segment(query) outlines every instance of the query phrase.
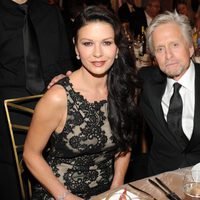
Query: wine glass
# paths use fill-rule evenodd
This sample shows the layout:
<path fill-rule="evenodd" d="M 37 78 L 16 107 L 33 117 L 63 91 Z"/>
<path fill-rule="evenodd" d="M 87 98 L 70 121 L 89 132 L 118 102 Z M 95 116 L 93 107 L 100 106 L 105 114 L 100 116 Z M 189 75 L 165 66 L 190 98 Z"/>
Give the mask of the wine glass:
<path fill-rule="evenodd" d="M 152 200 L 153 198 L 148 197 L 150 196 L 139 194 L 135 194 L 131 192 L 130 192 L 124 188 L 123 190 L 115 191 L 109 193 L 104 200 Z"/>
<path fill-rule="evenodd" d="M 186 172 L 184 176 L 183 190 L 185 195 L 185 200 L 195 200 L 200 199 L 200 170 L 190 170 L 186 171 Z"/>

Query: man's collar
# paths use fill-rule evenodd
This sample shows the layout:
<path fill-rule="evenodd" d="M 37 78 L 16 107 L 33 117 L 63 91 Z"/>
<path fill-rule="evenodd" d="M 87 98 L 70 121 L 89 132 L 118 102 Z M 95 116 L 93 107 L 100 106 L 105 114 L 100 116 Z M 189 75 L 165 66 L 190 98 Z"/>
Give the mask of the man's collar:
<path fill-rule="evenodd" d="M 193 83 L 195 79 L 195 71 L 194 64 L 191 60 L 190 63 L 190 65 L 187 70 L 183 75 L 178 81 L 175 81 L 175 80 L 171 78 L 167 78 L 167 85 L 169 92 L 172 88 L 174 83 L 177 82 L 179 83 L 184 87 L 192 91 L 193 89 L 194 91 L 193 84 Z"/>

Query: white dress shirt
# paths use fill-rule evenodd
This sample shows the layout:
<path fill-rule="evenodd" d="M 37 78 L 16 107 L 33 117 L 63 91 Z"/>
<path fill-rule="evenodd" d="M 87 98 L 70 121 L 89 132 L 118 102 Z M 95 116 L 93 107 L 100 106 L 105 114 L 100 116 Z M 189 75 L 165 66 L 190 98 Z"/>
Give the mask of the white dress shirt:
<path fill-rule="evenodd" d="M 192 63 L 191 61 L 190 66 L 186 72 L 184 74 L 177 82 L 183 86 L 180 89 L 180 94 L 182 98 L 183 104 L 182 121 L 182 125 L 183 131 L 189 140 L 190 140 L 193 132 L 194 120 L 193 121 L 194 117 L 195 97 L 195 70 L 193 62 Z M 164 115 L 165 120 L 167 121 L 167 115 L 169 107 L 170 99 L 173 93 L 173 85 L 176 81 L 170 78 L 167 78 L 167 83 L 165 91 L 163 95 L 161 103 Z"/>
<path fill-rule="evenodd" d="M 133 8 L 133 4 L 132 6 L 131 4 L 127 2 L 127 3 L 129 10 L 131 13 L 135 11 L 134 6 Z"/>
<path fill-rule="evenodd" d="M 147 22 L 147 26 L 149 26 L 152 20 L 152 18 L 148 15 L 146 11 L 144 12 L 146 17 Z"/>

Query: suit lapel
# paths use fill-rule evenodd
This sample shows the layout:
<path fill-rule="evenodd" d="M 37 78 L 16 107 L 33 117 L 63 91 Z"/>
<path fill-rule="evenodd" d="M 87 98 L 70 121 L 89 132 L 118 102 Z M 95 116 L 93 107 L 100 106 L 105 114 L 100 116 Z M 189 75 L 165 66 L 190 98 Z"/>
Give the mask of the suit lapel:
<path fill-rule="evenodd" d="M 166 76 L 163 76 L 162 73 L 159 72 L 158 76 L 156 76 L 154 80 L 152 80 L 151 84 L 148 84 L 146 90 L 149 94 L 145 95 L 149 97 L 149 99 L 148 100 L 153 111 L 155 117 L 154 122 L 155 120 L 156 125 L 160 131 L 159 134 L 162 134 L 168 142 L 172 143 L 177 146 L 177 143 L 175 138 L 172 133 L 168 130 L 167 124 L 164 118 L 164 116 L 161 104 L 162 97 L 164 93 L 166 85 Z"/>
<path fill-rule="evenodd" d="M 151 86 L 153 87 L 148 90 L 152 93 L 148 96 L 150 97 L 149 102 L 150 100 L 151 105 L 156 117 L 157 121 L 163 126 L 165 126 L 165 120 L 163 116 L 163 111 L 161 106 L 161 102 L 162 96 L 164 92 L 166 83 L 165 82 L 158 84 L 156 84 L 156 83 Z"/>

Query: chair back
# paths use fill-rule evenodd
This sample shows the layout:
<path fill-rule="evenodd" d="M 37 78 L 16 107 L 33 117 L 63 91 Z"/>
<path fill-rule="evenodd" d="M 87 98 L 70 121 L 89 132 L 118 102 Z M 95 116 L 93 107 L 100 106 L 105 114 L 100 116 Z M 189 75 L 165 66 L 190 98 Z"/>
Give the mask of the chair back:
<path fill-rule="evenodd" d="M 25 167 L 22 156 L 23 152 L 24 140 L 28 131 L 31 119 L 34 112 L 34 109 L 37 102 L 42 96 L 43 95 L 32 95 L 34 96 L 29 96 L 11 99 L 8 99 L 4 101 L 4 105 L 9 129 L 14 156 L 15 162 L 16 164 L 17 174 L 19 178 L 19 182 L 21 193 L 22 199 L 26 200 L 31 198 L 32 194 L 30 178 L 31 176 L 27 168 Z"/>

